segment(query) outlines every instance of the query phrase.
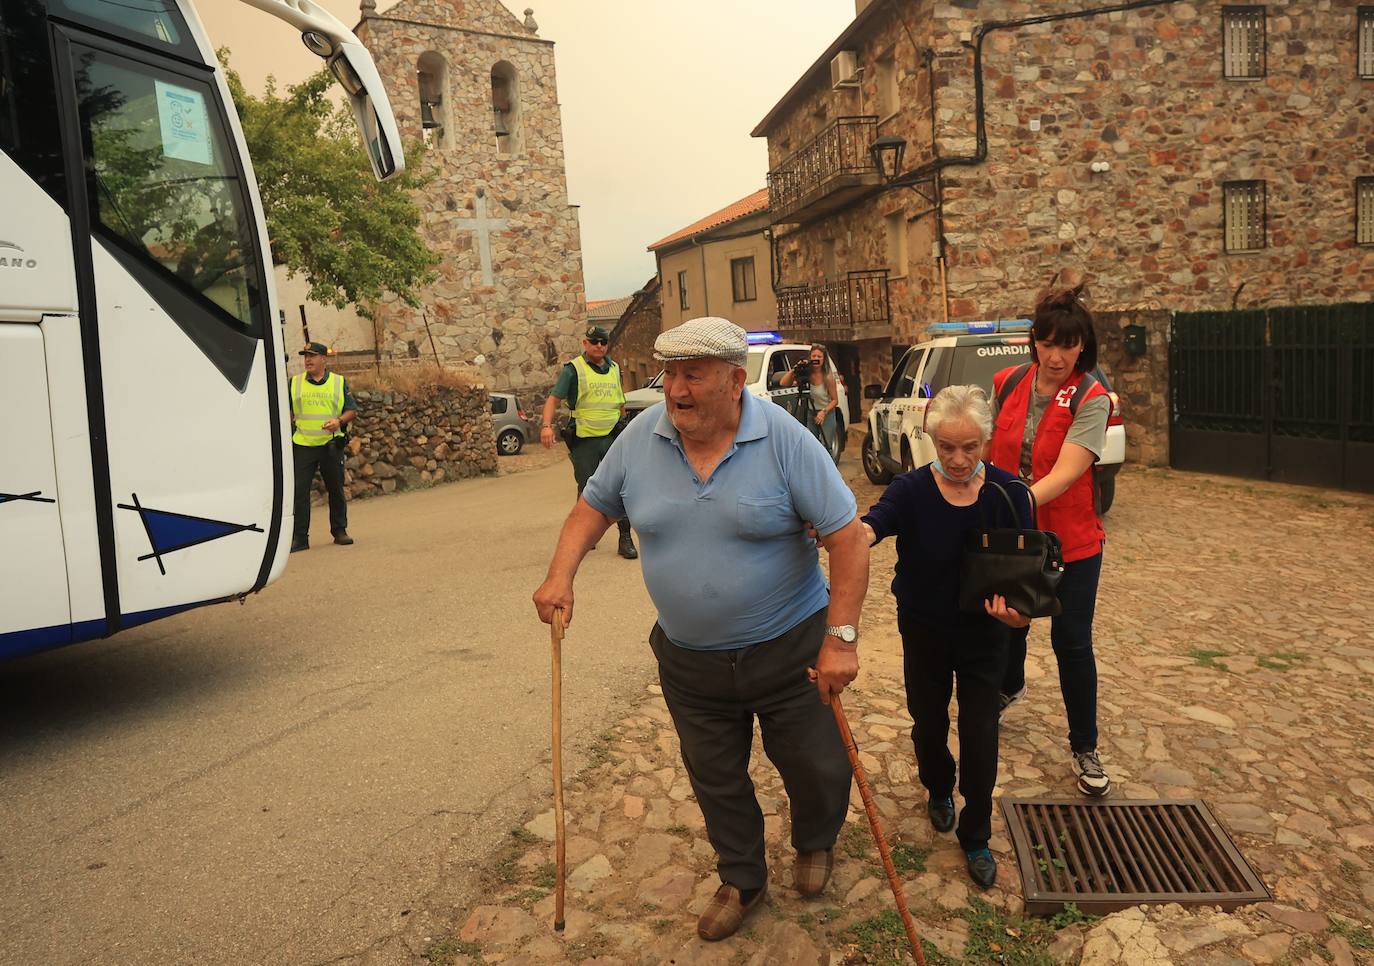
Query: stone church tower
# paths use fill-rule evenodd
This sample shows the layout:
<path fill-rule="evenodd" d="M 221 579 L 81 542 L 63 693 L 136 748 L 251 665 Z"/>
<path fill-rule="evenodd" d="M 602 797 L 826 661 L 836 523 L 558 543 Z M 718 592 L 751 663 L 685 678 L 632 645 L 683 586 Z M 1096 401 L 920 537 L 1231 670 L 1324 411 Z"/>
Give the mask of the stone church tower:
<path fill-rule="evenodd" d="M 531 10 L 522 23 L 497 0 L 404 0 L 378 14 L 374 0 L 362 0 L 362 20 L 355 32 L 375 58 L 404 139 L 423 139 L 428 145 L 424 168 L 435 175 L 417 200 L 424 215 L 423 234 L 442 258 L 436 282 L 420 293 L 422 309 L 416 310 L 395 299 L 378 306 L 377 336 L 382 358 L 433 358 L 478 365 L 492 388 L 545 388 L 552 384 L 559 365 L 578 351 L 586 316 L 578 215 L 568 201 L 552 41 L 539 38 Z"/>

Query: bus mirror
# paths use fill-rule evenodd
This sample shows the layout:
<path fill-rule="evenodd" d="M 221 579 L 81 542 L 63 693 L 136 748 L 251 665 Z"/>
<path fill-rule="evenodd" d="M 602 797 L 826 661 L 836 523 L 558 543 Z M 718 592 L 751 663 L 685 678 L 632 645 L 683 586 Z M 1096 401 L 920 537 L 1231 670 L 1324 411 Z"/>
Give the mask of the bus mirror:
<path fill-rule="evenodd" d="M 348 95 L 363 144 L 378 180 L 385 180 L 403 171 L 405 166 L 403 150 L 394 116 L 372 58 L 360 44 L 348 42 L 342 44 L 329 62 L 330 69 Z"/>
<path fill-rule="evenodd" d="M 405 169 L 403 149 L 392 108 L 372 57 L 354 34 L 332 14 L 311 0 L 241 0 L 246 3 L 290 24 L 300 31 L 306 47 L 319 56 L 326 58 L 331 72 L 347 93 L 362 140 L 377 179 L 386 180 Z"/>

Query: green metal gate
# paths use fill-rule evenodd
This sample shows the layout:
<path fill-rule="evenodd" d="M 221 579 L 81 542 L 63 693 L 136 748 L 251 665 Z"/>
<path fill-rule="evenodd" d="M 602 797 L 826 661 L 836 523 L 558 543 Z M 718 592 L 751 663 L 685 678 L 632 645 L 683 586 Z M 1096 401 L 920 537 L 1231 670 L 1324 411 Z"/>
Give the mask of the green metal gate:
<path fill-rule="evenodd" d="M 1170 347 L 1170 463 L 1176 468 L 1374 492 L 1374 302 L 1340 305 L 1176 314 L 1172 320 Z"/>

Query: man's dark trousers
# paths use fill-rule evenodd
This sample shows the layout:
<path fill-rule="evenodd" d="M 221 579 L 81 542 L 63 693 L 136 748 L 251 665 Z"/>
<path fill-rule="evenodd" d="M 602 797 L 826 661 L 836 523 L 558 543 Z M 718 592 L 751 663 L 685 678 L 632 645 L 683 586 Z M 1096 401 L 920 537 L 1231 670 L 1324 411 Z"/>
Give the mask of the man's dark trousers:
<path fill-rule="evenodd" d="M 616 437 L 617 432 L 599 437 L 573 437 L 568 441 L 569 453 L 579 496 L 609 450 Z M 630 533 L 630 522 L 623 518 L 617 521 L 618 529 L 622 537 L 628 537 Z"/>
<path fill-rule="evenodd" d="M 778 769 L 790 800 L 792 845 L 800 853 L 832 848 L 847 813 L 853 774 L 831 710 L 823 704 L 806 671 L 814 665 L 824 636 L 825 614 L 823 609 L 771 641 L 740 649 L 708 651 L 691 650 L 674 645 L 656 623 L 649 641 L 658 661 L 661 687 L 679 737 L 683 759 L 713 847 L 717 853 L 720 879 L 744 891 L 762 888 L 767 880 L 763 818 L 748 771 L 753 735 L 753 719 L 758 716 L 765 753 Z"/>
<path fill-rule="evenodd" d="M 343 441 L 339 439 L 319 446 L 304 446 L 293 443 L 295 478 L 294 507 L 294 542 L 308 541 L 311 513 L 311 488 L 317 468 L 324 482 L 328 496 L 331 534 L 336 534 L 347 529 L 347 508 L 344 490 Z"/>

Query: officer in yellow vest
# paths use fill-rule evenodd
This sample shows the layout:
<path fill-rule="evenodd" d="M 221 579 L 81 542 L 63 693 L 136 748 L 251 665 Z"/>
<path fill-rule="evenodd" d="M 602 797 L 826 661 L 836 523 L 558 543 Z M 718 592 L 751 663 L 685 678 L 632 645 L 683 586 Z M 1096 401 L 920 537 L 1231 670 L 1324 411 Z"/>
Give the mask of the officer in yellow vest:
<path fill-rule="evenodd" d="M 600 464 L 615 438 L 614 430 L 622 417 L 625 403 L 619 368 L 608 356 L 609 333 L 602 327 L 593 325 L 586 330 L 582 354 L 564 366 L 544 406 L 541 442 L 548 449 L 554 442 L 553 422 L 560 400 L 565 401 L 571 411 L 572 421 L 565 435 L 579 495 Z M 619 534 L 618 554 L 627 559 L 638 558 L 627 519 L 618 520 Z"/>
<path fill-rule="evenodd" d="M 347 532 L 347 510 L 344 489 L 344 426 L 355 418 L 357 406 L 342 375 L 327 371 L 327 347 L 313 341 L 302 350 L 305 372 L 290 378 L 289 391 L 294 430 L 292 438 L 295 474 L 293 552 L 307 549 L 311 513 L 310 494 L 317 467 L 328 493 L 330 528 L 335 544 L 350 545 L 355 542 Z"/>

